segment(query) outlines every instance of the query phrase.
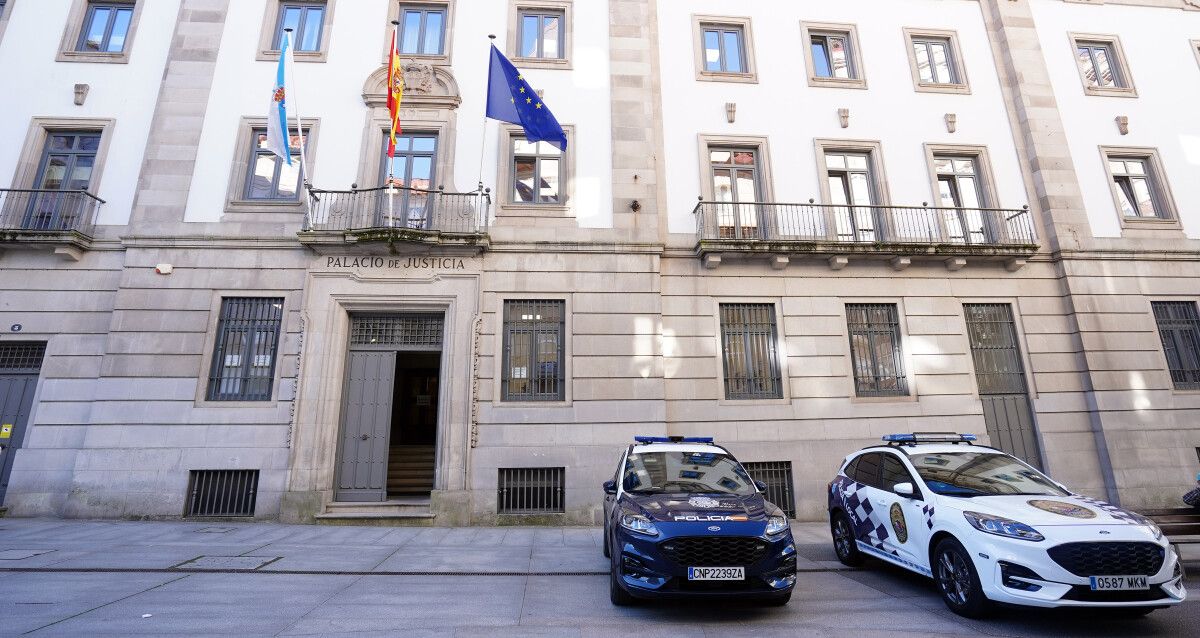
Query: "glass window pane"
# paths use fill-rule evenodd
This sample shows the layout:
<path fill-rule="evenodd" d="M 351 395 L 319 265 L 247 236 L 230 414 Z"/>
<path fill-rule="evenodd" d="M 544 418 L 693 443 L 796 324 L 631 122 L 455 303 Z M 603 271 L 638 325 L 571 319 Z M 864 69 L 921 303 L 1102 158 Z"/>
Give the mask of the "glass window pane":
<path fill-rule="evenodd" d="M 955 172 L 961 175 L 975 175 L 975 161 L 971 159 L 955 159 L 954 162 Z"/>
<path fill-rule="evenodd" d="M 923 82 L 934 82 L 933 72 L 930 64 L 929 51 L 925 43 L 914 43 L 914 50 L 918 71 L 919 78 Z"/>
<path fill-rule="evenodd" d="M 413 188 L 428 190 L 432 189 L 432 158 L 428 157 L 414 157 L 412 160 L 412 169 L 409 186 Z"/>
<path fill-rule="evenodd" d="M 704 55 L 705 69 L 708 71 L 721 71 L 721 57 L 719 39 L 719 33 L 716 31 L 704 31 Z"/>
<path fill-rule="evenodd" d="M 561 154 L 561 151 L 556 147 L 547 142 L 543 141 L 536 143 L 536 150 L 537 154 L 545 156 L 547 155 L 552 156 L 557 156 Z"/>
<path fill-rule="evenodd" d="M 863 173 L 853 173 L 850 175 L 851 185 L 851 191 L 854 205 L 868 205 L 873 204 L 870 185 L 867 174 Z"/>
<path fill-rule="evenodd" d="M 62 187 L 66 174 L 66 167 L 68 160 L 68 156 L 50 156 L 47 160 L 43 172 L 41 183 L 39 188 L 43 189 L 56 190 Z"/>
<path fill-rule="evenodd" d="M 291 37 L 292 43 L 294 45 L 300 25 L 302 10 L 300 7 L 285 7 L 283 11 L 282 22 L 279 31 L 277 46 L 281 46 L 283 33 L 288 28 L 293 29 L 293 33 Z"/>
<path fill-rule="evenodd" d="M 400 44 L 399 48 L 401 53 L 410 54 L 417 53 L 420 42 L 420 32 L 422 17 L 421 11 L 406 11 L 403 20 L 403 27 L 400 37 Z"/>
<path fill-rule="evenodd" d="M 528 142 L 525 138 L 517 138 L 513 140 L 514 152 L 518 154 L 536 154 L 537 144 Z"/>
<path fill-rule="evenodd" d="M 436 147 L 436 138 L 432 137 L 412 137 L 412 150 L 419 152 L 433 152 Z"/>
<path fill-rule="evenodd" d="M 111 52 L 122 52 L 124 47 L 133 12 L 131 8 L 125 8 L 117 10 L 115 19 L 106 51 Z"/>
<path fill-rule="evenodd" d="M 48 145 L 48 149 L 52 151 L 63 151 L 72 150 L 76 141 L 76 136 L 70 135 L 54 135 L 49 138 Z"/>
<path fill-rule="evenodd" d="M 90 51 L 101 51 L 105 32 L 107 28 L 111 10 L 104 7 L 96 7 L 92 14 L 92 19 L 88 27 L 83 45 L 83 50 Z"/>
<path fill-rule="evenodd" d="M 1145 167 L 1143 162 L 1138 160 L 1127 160 L 1123 163 L 1125 164 L 1126 173 L 1132 175 L 1145 175 Z"/>
<path fill-rule="evenodd" d="M 740 32 L 732 31 L 727 31 L 723 33 L 723 53 L 725 57 L 725 71 L 740 73 L 744 72 L 741 56 Z"/>
<path fill-rule="evenodd" d="M 256 154 L 253 160 L 254 164 L 249 186 L 247 190 L 247 197 L 251 199 L 269 199 L 275 196 L 273 184 L 277 157 L 272 154 Z"/>
<path fill-rule="evenodd" d="M 847 165 L 849 169 L 866 170 L 868 167 L 868 158 L 864 155 L 855 154 L 853 155 L 847 155 L 846 158 Z"/>
<path fill-rule="evenodd" d="M 756 181 L 754 178 L 753 172 L 742 170 L 737 172 L 736 193 L 738 202 L 755 202 L 759 201 Z"/>
<path fill-rule="evenodd" d="M 1093 51 L 1096 66 L 1097 80 L 1099 86 L 1108 87 L 1115 86 L 1114 76 L 1109 54 L 1107 48 L 1101 47 L 1095 47 Z"/>
<path fill-rule="evenodd" d="M 938 180 L 939 195 L 941 206 L 946 207 L 957 207 L 961 204 L 956 200 L 952 182 L 952 178 L 943 178 Z"/>
<path fill-rule="evenodd" d="M 938 174 L 950 174 L 954 172 L 953 167 L 952 160 L 948 158 L 934 158 L 935 170 Z"/>
<path fill-rule="evenodd" d="M 846 181 L 843 173 L 839 175 L 833 175 L 829 176 L 829 182 L 830 198 L 833 205 L 839 205 L 843 206 L 849 203 L 846 197 Z"/>
<path fill-rule="evenodd" d="M 392 179 L 391 184 L 399 186 L 408 186 L 408 174 L 407 170 L 408 162 L 408 156 L 397 154 L 391 161 L 391 173 Z"/>
<path fill-rule="evenodd" d="M 733 153 L 733 162 L 735 165 L 750 166 L 755 166 L 755 157 L 753 151 L 745 150 L 740 150 Z"/>
<path fill-rule="evenodd" d="M 973 177 L 963 176 L 958 179 L 958 184 L 963 206 L 969 208 L 979 208 L 981 207 L 976 179 Z"/>
<path fill-rule="evenodd" d="M 69 181 L 68 179 L 67 189 L 74 190 L 87 190 L 89 186 L 95 159 L 93 156 L 78 156 L 72 169 Z"/>
<path fill-rule="evenodd" d="M 305 51 L 319 51 L 322 32 L 324 10 L 320 7 L 308 8 L 305 19 L 304 32 L 301 36 L 298 50 Z"/>
<path fill-rule="evenodd" d="M 725 150 L 710 150 L 710 161 L 714 164 L 730 164 L 733 152 Z"/>
<path fill-rule="evenodd" d="M 297 159 L 293 158 L 291 166 L 281 162 L 278 190 L 274 197 L 282 199 L 295 199 L 298 191 L 299 181 L 299 171 L 300 167 Z"/>
<path fill-rule="evenodd" d="M 444 26 L 444 13 L 440 11 L 431 11 L 426 13 L 426 21 L 422 51 L 425 55 L 439 55 L 443 53 Z"/>
<path fill-rule="evenodd" d="M 840 78 L 849 78 L 850 74 L 849 63 L 845 39 L 841 37 L 831 37 L 829 40 L 830 56 L 833 76 Z"/>
<path fill-rule="evenodd" d="M 846 168 L 846 160 L 844 155 L 840 154 L 826 154 L 826 163 L 828 168 L 835 168 L 842 169 Z"/>
<path fill-rule="evenodd" d="M 1144 178 L 1136 178 L 1131 180 L 1138 210 L 1141 215 L 1150 217 L 1157 216 L 1149 185 L 1148 180 Z"/>
<path fill-rule="evenodd" d="M 719 171 L 714 174 L 714 192 L 715 200 L 719 202 L 733 202 L 732 180 L 730 171 Z"/>
<path fill-rule="evenodd" d="M 78 149 L 85 151 L 98 151 L 100 140 L 100 135 L 82 135 L 78 137 Z"/>
<path fill-rule="evenodd" d="M 554 203 L 559 201 L 559 160 L 555 159 L 542 159 L 540 162 L 540 196 L 539 201 L 543 203 Z"/>
<path fill-rule="evenodd" d="M 562 57 L 559 50 L 560 26 L 560 18 L 555 16 L 546 16 L 543 21 L 543 57 L 556 59 Z"/>
<path fill-rule="evenodd" d="M 939 83 L 954 83 L 955 81 L 950 71 L 948 57 L 947 44 L 943 43 L 935 43 L 931 45 L 932 56 L 932 60 L 935 76 L 935 81 Z"/>
<path fill-rule="evenodd" d="M 1120 177 L 1115 180 L 1117 187 L 1118 201 L 1124 216 L 1134 217 L 1138 216 L 1138 210 L 1134 207 L 1133 202 L 1135 198 L 1130 184 L 1128 178 Z"/>
<path fill-rule="evenodd" d="M 832 77 L 832 73 L 826 49 L 826 43 L 824 37 L 813 37 L 811 43 L 814 70 L 815 76 L 825 78 Z"/>
<path fill-rule="evenodd" d="M 519 55 L 523 57 L 535 57 L 537 54 L 537 41 L 539 33 L 538 28 L 539 20 L 538 16 L 528 15 L 523 17 L 522 22 L 521 39 Z"/>
<path fill-rule="evenodd" d="M 514 175 L 514 188 L 513 193 L 514 201 L 521 202 L 533 202 L 535 190 L 534 187 L 534 177 L 536 160 L 532 158 L 524 158 L 518 157 L 515 162 Z"/>
<path fill-rule="evenodd" d="M 1114 176 L 1126 174 L 1125 165 L 1124 161 L 1118 160 L 1109 160 L 1110 170 Z"/>

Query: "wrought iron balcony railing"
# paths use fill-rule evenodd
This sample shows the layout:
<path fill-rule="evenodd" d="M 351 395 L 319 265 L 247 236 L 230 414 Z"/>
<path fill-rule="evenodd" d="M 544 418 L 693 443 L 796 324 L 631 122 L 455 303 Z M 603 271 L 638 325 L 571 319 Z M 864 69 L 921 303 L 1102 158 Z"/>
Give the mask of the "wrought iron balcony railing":
<path fill-rule="evenodd" d="M 1018 209 L 828 205 L 753 202 L 743 203 L 700 201 L 695 208 L 698 242 L 783 242 L 860 245 L 888 244 L 1034 248 L 1038 241 L 1029 207 Z"/>
<path fill-rule="evenodd" d="M 339 191 L 309 188 L 309 210 L 304 227 L 304 231 L 357 231 L 386 230 L 429 231 L 434 233 L 483 234 L 487 232 L 491 201 L 490 188 L 468 193 L 452 193 L 441 190 L 427 190 L 387 186 L 374 188 Z"/>
<path fill-rule="evenodd" d="M 0 231 L 26 231 L 30 234 L 75 232 L 87 237 L 92 235 L 99 210 L 104 201 L 89 192 L 33 189 L 0 189 Z"/>

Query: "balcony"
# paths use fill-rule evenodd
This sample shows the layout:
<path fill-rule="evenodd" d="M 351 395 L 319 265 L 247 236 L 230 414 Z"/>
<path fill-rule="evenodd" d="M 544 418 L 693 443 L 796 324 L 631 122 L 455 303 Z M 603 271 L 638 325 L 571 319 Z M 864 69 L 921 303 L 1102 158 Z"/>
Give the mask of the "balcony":
<path fill-rule="evenodd" d="M 0 248 L 51 248 L 54 253 L 71 260 L 78 260 L 91 245 L 95 224 L 100 208 L 105 201 L 86 191 L 71 191 L 28 189 L 0 189 Z"/>
<path fill-rule="evenodd" d="M 487 230 L 491 203 L 490 189 L 461 193 L 385 186 L 376 188 L 340 191 L 309 188 L 308 210 L 303 228 L 299 234 L 300 241 L 320 254 L 345 252 L 348 246 L 370 254 L 426 253 L 434 250 L 476 253 L 488 248 Z"/>
<path fill-rule="evenodd" d="M 1038 248 L 1034 222 L 1028 207 L 1017 209 L 823 205 L 815 204 L 700 202 L 693 209 L 697 225 L 696 252 L 708 268 L 716 268 L 724 255 L 769 258 L 776 269 L 786 267 L 791 256 L 827 257 L 832 269 L 842 269 L 851 258 L 886 259 L 899 271 L 916 260 L 943 260 L 952 271 L 964 267 L 968 260 L 1002 262 L 1010 271 L 1020 268 Z"/>

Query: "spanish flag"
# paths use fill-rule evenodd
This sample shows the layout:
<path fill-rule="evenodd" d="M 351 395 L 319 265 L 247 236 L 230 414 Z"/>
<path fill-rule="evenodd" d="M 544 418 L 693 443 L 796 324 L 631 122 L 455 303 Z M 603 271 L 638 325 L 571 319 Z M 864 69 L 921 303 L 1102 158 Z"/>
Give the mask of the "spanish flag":
<path fill-rule="evenodd" d="M 397 46 L 396 30 L 394 28 L 391 51 L 388 80 L 389 91 L 387 103 L 391 119 L 391 126 L 388 153 L 389 158 L 394 158 L 396 136 L 402 132 L 399 122 L 399 113 L 403 92 L 404 84 L 400 58 Z"/>

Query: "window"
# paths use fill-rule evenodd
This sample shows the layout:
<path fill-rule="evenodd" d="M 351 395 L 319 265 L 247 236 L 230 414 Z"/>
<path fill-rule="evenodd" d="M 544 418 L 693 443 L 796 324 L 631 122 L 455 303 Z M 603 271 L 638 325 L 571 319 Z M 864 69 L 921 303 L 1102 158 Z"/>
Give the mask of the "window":
<path fill-rule="evenodd" d="M 400 191 L 392 203 L 392 213 L 400 219 L 393 220 L 383 219 L 379 226 L 397 226 L 420 229 L 428 228 L 432 218 L 427 214 L 429 196 L 423 192 L 435 189 L 437 134 L 417 133 L 398 135 L 393 158 L 387 158 L 389 135 L 385 132 L 382 144 L 379 183 L 414 189 Z M 388 215 L 387 203 L 381 199 L 379 203 L 379 215 Z"/>
<path fill-rule="evenodd" d="M 719 304 L 722 343 L 725 399 L 773 399 L 782 398 L 782 384 L 776 334 L 775 312 L 773 304 Z"/>
<path fill-rule="evenodd" d="M 1200 390 L 1200 315 L 1195 302 L 1187 301 L 1161 301 L 1151 303 L 1171 377 L 1175 388 L 1179 390 Z"/>
<path fill-rule="evenodd" d="M 417 56 L 442 56 L 445 52 L 445 41 L 447 8 L 442 6 L 405 5 L 401 7 L 398 48 L 402 55 Z"/>
<path fill-rule="evenodd" d="M 1179 229 L 1177 212 L 1163 168 L 1156 149 L 1141 147 L 1115 147 L 1101 146 L 1101 152 L 1105 169 L 1109 176 L 1114 203 L 1123 227 L 1160 228 Z"/>
<path fill-rule="evenodd" d="M 856 394 L 861 397 L 884 396 L 902 396 L 908 393 L 902 357 L 897 309 L 895 304 L 847 304 L 846 310 Z"/>
<path fill-rule="evenodd" d="M 267 133 L 265 128 L 261 129 L 255 128 L 252 133 L 253 144 L 251 150 L 244 194 L 245 200 L 292 201 L 298 200 L 300 181 L 300 167 L 299 136 L 289 130 L 289 142 L 293 159 L 290 166 L 267 148 Z"/>
<path fill-rule="evenodd" d="M 23 205 L 21 228 L 53 230 L 74 228 L 85 211 L 85 201 L 78 191 L 90 191 L 102 133 L 94 131 L 55 131 L 48 133 L 38 166 L 33 188 L 38 190 L 63 192 L 31 194 Z"/>
<path fill-rule="evenodd" d="M 758 154 L 755 149 L 718 146 L 710 146 L 708 152 L 712 183 L 713 200 L 715 204 L 719 234 L 720 238 L 760 238 L 757 202 L 761 202 Z"/>
<path fill-rule="evenodd" d="M 718 16 L 694 16 L 694 35 L 697 59 L 697 79 L 707 81 L 757 82 L 749 19 Z"/>
<path fill-rule="evenodd" d="M 979 209 L 988 207 L 980 178 L 980 169 L 976 156 L 934 155 L 933 160 L 938 189 L 939 206 L 956 210 L 945 211 L 943 216 L 949 240 L 958 243 L 989 243 L 993 235 L 983 212 Z"/>
<path fill-rule="evenodd" d="M 894 486 L 899 483 L 912 483 L 915 491 L 916 484 L 913 480 L 911 475 L 901 460 L 894 455 L 890 454 L 882 454 L 881 473 L 880 488 L 894 492 Z"/>
<path fill-rule="evenodd" d="M 804 41 L 808 43 L 808 55 L 806 60 L 810 86 L 829 86 L 845 88 L 866 88 L 861 62 L 857 48 L 856 26 L 846 24 L 802 23 L 802 36 Z"/>
<path fill-rule="evenodd" d="M 529 143 L 523 136 L 513 135 L 511 139 L 512 157 L 512 203 L 529 204 L 562 204 L 564 200 L 561 187 L 562 159 L 562 151 L 547 142 Z"/>
<path fill-rule="evenodd" d="M 913 30 L 905 29 L 909 45 L 910 63 L 917 91 L 968 93 L 966 75 L 957 43 L 957 36 L 953 31 L 933 30 Z"/>
<path fill-rule="evenodd" d="M 839 241 L 876 241 L 878 225 L 875 206 L 876 202 L 871 156 L 869 152 L 851 151 L 826 151 L 824 156 L 827 175 L 829 201 L 834 207 L 833 212 Z"/>
<path fill-rule="evenodd" d="M 1085 34 L 1071 34 L 1071 41 L 1085 92 L 1090 95 L 1103 95 L 1132 97 L 1136 95 L 1128 70 L 1119 41 L 1115 36 L 1100 36 Z"/>
<path fill-rule="evenodd" d="M 858 457 L 856 465 L 854 469 L 854 475 L 850 477 L 857 482 L 872 487 L 878 487 L 880 480 L 881 453 L 868 453 Z"/>
<path fill-rule="evenodd" d="M 497 501 L 499 514 L 543 514 L 564 512 L 565 474 L 565 467 L 542 467 L 538 468 L 499 468 Z"/>
<path fill-rule="evenodd" d="M 123 52 L 132 21 L 134 9 L 133 3 L 117 2 L 89 2 L 83 28 L 80 33 L 75 51 L 86 52 L 119 53 Z"/>
<path fill-rule="evenodd" d="M 207 401 L 269 401 L 271 397 L 277 348 L 283 315 L 283 298 L 224 298 L 222 302 L 208 386 Z"/>
<path fill-rule="evenodd" d="M 1156 205 L 1149 171 L 1145 160 L 1136 158 L 1115 158 L 1110 157 L 1108 163 L 1117 192 L 1118 200 L 1122 214 L 1127 217 L 1159 217 L 1160 213 Z"/>
<path fill-rule="evenodd" d="M 560 300 L 510 300 L 504 302 L 502 401 L 561 401 L 565 399 L 564 350 L 565 316 L 565 302 Z"/>
<path fill-rule="evenodd" d="M 295 53 L 308 52 L 320 52 L 322 43 L 322 34 L 326 11 L 326 6 L 324 2 L 287 2 L 281 4 L 272 49 L 276 51 L 280 49 L 285 29 L 292 29 L 292 45 Z"/>
<path fill-rule="evenodd" d="M 527 58 L 537 58 L 562 59 L 564 50 L 564 15 L 560 12 L 549 12 L 529 10 L 522 10 L 520 18 L 520 32 L 518 57 Z"/>

